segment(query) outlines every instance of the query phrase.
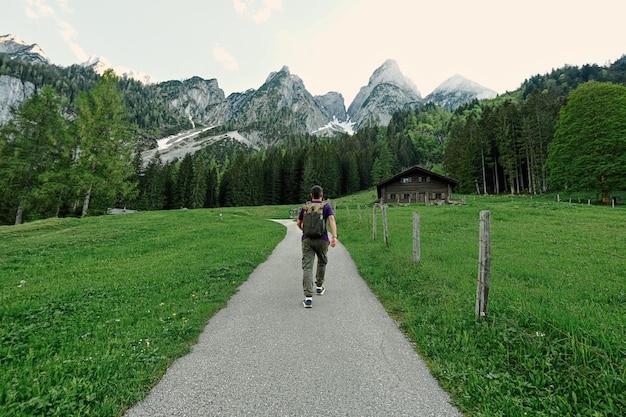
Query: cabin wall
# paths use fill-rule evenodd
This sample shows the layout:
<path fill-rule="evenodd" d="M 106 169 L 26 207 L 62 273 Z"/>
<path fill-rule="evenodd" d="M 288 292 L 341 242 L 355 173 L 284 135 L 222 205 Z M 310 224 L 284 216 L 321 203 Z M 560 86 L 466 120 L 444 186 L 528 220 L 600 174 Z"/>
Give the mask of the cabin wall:
<path fill-rule="evenodd" d="M 381 188 L 381 197 L 387 202 L 398 202 L 402 203 L 421 202 L 426 202 L 436 200 L 449 200 L 451 195 L 451 187 L 448 183 L 429 176 L 418 173 L 414 173 L 401 178 L 397 181 L 386 185 Z"/>

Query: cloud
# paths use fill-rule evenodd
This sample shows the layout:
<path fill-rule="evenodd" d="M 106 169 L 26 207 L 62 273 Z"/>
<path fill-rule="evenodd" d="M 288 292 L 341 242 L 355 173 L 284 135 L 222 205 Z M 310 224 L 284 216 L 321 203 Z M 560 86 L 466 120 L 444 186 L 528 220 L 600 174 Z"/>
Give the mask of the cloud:
<path fill-rule="evenodd" d="M 213 50 L 213 55 L 216 61 L 220 63 L 227 70 L 231 71 L 235 71 L 239 69 L 239 65 L 236 59 L 227 51 L 223 47 L 216 46 Z"/>
<path fill-rule="evenodd" d="M 269 20 L 271 18 L 273 11 L 282 11 L 282 0 L 233 0 L 233 5 L 236 13 L 253 21 L 256 23 L 261 23 Z"/>
<path fill-rule="evenodd" d="M 27 0 L 26 11 L 25 9 L 26 15 L 30 18 L 36 18 L 55 17 L 56 13 L 53 8 L 49 6 L 45 0 Z"/>
<path fill-rule="evenodd" d="M 67 21 L 60 17 L 54 7 L 49 4 L 49 0 L 27 0 L 26 5 L 25 13 L 28 18 L 35 19 L 39 19 L 48 18 L 53 20 L 56 24 L 59 30 L 59 34 L 80 62 L 86 61 L 89 56 L 77 42 L 78 34 L 74 27 Z M 72 11 L 67 0 L 57 0 L 56 5 L 62 12 L 71 13 Z"/>

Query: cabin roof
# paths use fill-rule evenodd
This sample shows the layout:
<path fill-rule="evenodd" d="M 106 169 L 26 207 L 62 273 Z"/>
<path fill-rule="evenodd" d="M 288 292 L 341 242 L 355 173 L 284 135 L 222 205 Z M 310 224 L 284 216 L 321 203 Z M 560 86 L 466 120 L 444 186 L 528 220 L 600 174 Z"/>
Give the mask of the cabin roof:
<path fill-rule="evenodd" d="M 389 178 L 382 181 L 377 184 L 377 189 L 397 181 L 401 178 L 414 173 L 418 173 L 430 176 L 436 178 L 440 180 L 449 183 L 453 187 L 459 184 L 459 181 L 433 172 L 417 166 L 413 166 Z"/>

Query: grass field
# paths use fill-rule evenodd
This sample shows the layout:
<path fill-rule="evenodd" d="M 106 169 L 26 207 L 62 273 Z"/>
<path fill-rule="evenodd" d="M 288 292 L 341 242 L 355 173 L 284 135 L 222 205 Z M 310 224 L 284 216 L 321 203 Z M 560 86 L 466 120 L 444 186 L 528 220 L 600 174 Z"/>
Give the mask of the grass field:
<path fill-rule="evenodd" d="M 206 210 L 144 213 L 76 219 L 54 219 L 26 224 L 19 227 L 0 227 L 0 412 L 1 416 L 115 416 L 143 397 L 174 359 L 186 353 L 212 315 L 222 307 L 258 264 L 264 261 L 285 234 L 284 227 L 263 217 L 262 211 L 251 217 L 244 209 L 224 211 L 221 220 L 218 211 Z"/>
<path fill-rule="evenodd" d="M 338 201 L 337 212 L 342 221 L 339 235 L 355 260 L 361 274 L 391 314 L 416 344 L 416 348 L 428 362 L 432 372 L 469 416 L 623 416 L 626 405 L 626 209 L 552 202 L 541 198 L 499 197 L 467 197 L 465 206 L 411 207 L 389 207 L 387 211 L 389 240 L 385 247 L 380 212 L 377 221 L 377 240 L 373 242 L 371 229 L 362 206 L 360 223 L 356 201 Z M 491 211 L 491 286 L 488 318 L 475 320 L 476 287 L 478 271 L 479 221 L 481 209 Z M 420 212 L 421 262 L 413 263 L 412 212 Z"/>
<path fill-rule="evenodd" d="M 468 416 L 621 416 L 626 406 L 626 209 L 513 197 L 468 197 L 464 206 L 388 207 L 389 242 L 385 246 L 379 212 L 377 240 L 372 240 L 371 219 L 365 218 L 376 195 L 370 192 L 335 201 L 340 240 L 348 248 L 364 279 L 415 345 L 437 379 Z M 263 262 L 285 234 L 284 227 L 266 219 L 287 217 L 290 207 L 258 207 L 233 209 L 151 212 L 80 219 L 51 219 L 0 230 L 0 416 L 115 416 L 143 397 L 174 359 L 187 352 L 211 316 L 220 309 L 259 263 Z M 479 321 L 474 316 L 478 262 L 479 210 L 491 210 L 492 267 L 488 317 Z M 421 263 L 412 261 L 412 218 L 415 211 L 421 214 Z"/>

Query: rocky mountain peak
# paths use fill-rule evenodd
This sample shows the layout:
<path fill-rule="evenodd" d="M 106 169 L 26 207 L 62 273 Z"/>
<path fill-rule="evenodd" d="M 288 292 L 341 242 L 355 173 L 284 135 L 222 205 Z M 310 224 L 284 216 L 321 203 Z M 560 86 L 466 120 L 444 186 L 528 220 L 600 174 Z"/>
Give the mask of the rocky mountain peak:
<path fill-rule="evenodd" d="M 348 114 L 357 129 L 367 122 L 371 121 L 378 125 L 385 125 L 389 123 L 393 114 L 409 105 L 421 102 L 422 98 L 420 93 L 415 84 L 401 72 L 396 60 L 388 59 L 378 68 L 374 72 L 370 78 L 367 86 L 362 87 L 348 109 Z"/>
<path fill-rule="evenodd" d="M 377 69 L 376 69 L 370 78 L 368 85 L 376 85 L 386 83 L 390 83 L 399 87 L 403 90 L 414 94 L 419 97 L 422 97 L 416 85 L 407 77 L 402 73 L 398 64 L 394 59 L 388 59 Z"/>
<path fill-rule="evenodd" d="M 4 53 L 8 55 L 12 58 L 27 62 L 49 64 L 50 61 L 42 49 L 36 44 L 27 44 L 16 35 L 8 34 L 6 35 L 0 36 L 0 53 Z"/>
<path fill-rule="evenodd" d="M 329 120 L 335 119 L 341 121 L 347 120 L 347 114 L 345 106 L 344 98 L 340 93 L 336 92 L 330 92 L 324 95 L 314 97 L 315 102 L 317 103 Z"/>
<path fill-rule="evenodd" d="M 496 92 L 466 78 L 459 74 L 458 73 L 446 80 L 441 84 L 426 97 L 425 101 L 434 103 L 449 110 L 453 110 L 462 104 L 475 99 L 490 99 L 497 96 Z"/>
<path fill-rule="evenodd" d="M 290 77 L 291 75 L 289 68 L 285 65 L 278 71 L 270 72 L 265 82 L 266 83 L 270 83 L 273 78 L 278 77 Z"/>
<path fill-rule="evenodd" d="M 291 74 L 287 66 L 283 66 L 280 71 L 270 73 L 265 82 L 259 89 L 237 97 L 237 107 L 232 109 L 230 121 L 244 126 L 258 125 L 259 122 L 266 120 L 274 120 L 282 133 L 293 132 L 311 132 L 326 124 L 329 120 L 310 93 L 306 89 L 303 82 L 298 76 Z M 277 138 L 265 137 L 259 137 L 261 141 L 271 142 Z M 233 101 L 229 95 L 229 102 Z"/>

